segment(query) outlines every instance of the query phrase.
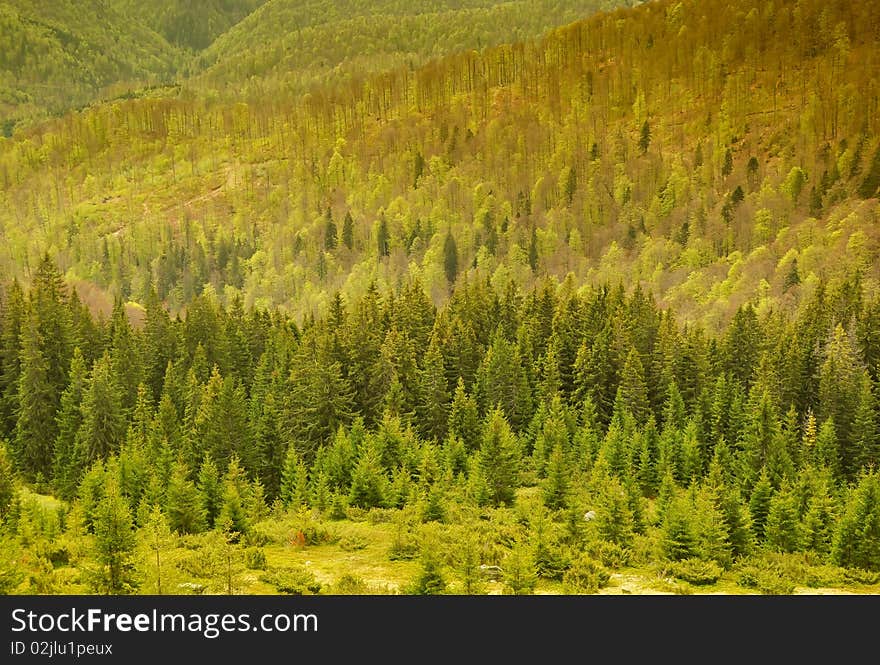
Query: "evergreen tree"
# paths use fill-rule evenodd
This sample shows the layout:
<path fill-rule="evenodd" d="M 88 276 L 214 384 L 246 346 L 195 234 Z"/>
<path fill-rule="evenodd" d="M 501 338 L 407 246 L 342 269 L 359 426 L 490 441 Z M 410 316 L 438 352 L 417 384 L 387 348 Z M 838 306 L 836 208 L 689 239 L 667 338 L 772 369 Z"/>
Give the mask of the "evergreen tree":
<path fill-rule="evenodd" d="M 692 520 L 692 507 L 686 497 L 680 496 L 672 499 L 664 515 L 661 540 L 661 549 L 664 556 L 673 561 L 683 560 L 694 556 L 697 552 L 697 543 Z"/>
<path fill-rule="evenodd" d="M 848 499 L 844 513 L 840 520 L 833 540 L 832 555 L 833 559 L 838 565 L 876 571 L 880 571 L 880 475 L 876 472 L 862 475 L 857 486 Z"/>
<path fill-rule="evenodd" d="M 348 250 L 352 250 L 354 247 L 354 223 L 350 211 L 347 211 L 343 222 L 341 237 L 343 243 Z"/>
<path fill-rule="evenodd" d="M 519 448 L 518 443 L 502 411 L 498 407 L 488 414 L 484 425 L 479 457 L 480 472 L 488 487 L 489 497 L 494 506 L 513 503 L 515 490 L 517 485 L 519 458 Z"/>
<path fill-rule="evenodd" d="M 419 430 L 426 438 L 441 441 L 445 438 L 448 419 L 449 402 L 443 358 L 438 345 L 432 342 L 428 349 L 420 375 L 419 383 L 420 387 L 420 397 L 417 412 L 419 416 Z"/>
<path fill-rule="evenodd" d="M 776 551 L 790 553 L 798 550 L 801 542 L 797 510 L 793 494 L 788 487 L 784 487 L 771 498 L 765 526 L 766 543 L 769 548 Z"/>
<path fill-rule="evenodd" d="M 457 276 L 459 267 L 458 262 L 458 253 L 456 243 L 451 233 L 447 233 L 444 243 L 443 253 L 444 259 L 444 270 L 448 284 L 454 284 Z"/>
<path fill-rule="evenodd" d="M 639 149 L 642 154 L 646 153 L 650 145 L 651 139 L 651 134 L 650 125 L 646 119 L 641 126 L 639 144 Z"/>
<path fill-rule="evenodd" d="M 527 546 L 517 543 L 513 547 L 503 562 L 504 578 L 504 592 L 514 595 L 529 595 L 533 593 L 537 585 L 537 573 L 534 558 Z"/>
<path fill-rule="evenodd" d="M 19 407 L 19 387 L 21 368 L 22 328 L 25 317 L 25 305 L 23 292 L 17 280 L 13 280 L 6 291 L 0 323 L 0 426 L 4 437 L 10 438 L 14 435 Z"/>
<path fill-rule="evenodd" d="M 358 462 L 354 470 L 349 498 L 351 505 L 365 508 L 380 507 L 384 504 L 385 496 L 385 479 L 381 463 L 381 455 L 371 438 L 371 441 L 363 446 Z"/>
<path fill-rule="evenodd" d="M 19 405 L 14 435 L 13 453 L 19 467 L 28 479 L 35 480 L 38 476 L 47 477 L 51 473 L 52 454 L 52 444 L 57 436 L 56 411 L 53 388 L 50 379 L 50 366 L 41 348 L 43 344 L 37 322 L 34 317 L 30 315 L 22 331 L 21 368 L 17 401 Z"/>
<path fill-rule="evenodd" d="M 246 478 L 237 458 L 233 456 L 230 460 L 222 485 L 222 502 L 219 514 L 216 519 L 216 525 L 224 531 L 231 535 L 233 541 L 248 533 L 249 527 L 244 506 L 246 485 Z"/>
<path fill-rule="evenodd" d="M 476 450 L 480 443 L 481 429 L 476 402 L 466 392 L 463 380 L 459 378 L 450 408 L 449 422 L 449 431 L 462 440 L 468 452 Z"/>
<path fill-rule="evenodd" d="M 281 477 L 280 498 L 284 505 L 296 508 L 301 506 L 307 501 L 307 470 L 297 453 L 295 447 L 291 445 L 287 451 Z"/>
<path fill-rule="evenodd" d="M 61 398 L 61 407 L 57 417 L 58 435 L 55 441 L 53 464 L 53 486 L 58 496 L 66 500 L 73 499 L 82 475 L 84 460 L 80 458 L 77 446 L 77 435 L 82 423 L 82 407 L 87 381 L 87 372 L 84 359 L 80 350 L 76 348 L 71 362 L 70 381 Z"/>
<path fill-rule="evenodd" d="M 6 519 L 16 496 L 15 481 L 14 473 L 5 442 L 0 439 L 0 524 Z"/>
<path fill-rule="evenodd" d="M 765 530 L 773 493 L 773 488 L 765 469 L 761 473 L 752 491 L 749 503 L 749 507 L 752 520 L 752 526 L 755 537 L 758 542 L 763 542 L 765 537 Z"/>
<path fill-rule="evenodd" d="M 329 207 L 325 215 L 324 236 L 324 250 L 331 251 L 337 247 L 337 228 L 332 216 L 331 211 Z"/>
<path fill-rule="evenodd" d="M 568 504 L 569 482 L 566 462 L 562 447 L 557 444 L 550 455 L 547 472 L 547 477 L 543 487 L 544 503 L 550 510 L 561 510 L 566 508 Z"/>
<path fill-rule="evenodd" d="M 218 469 L 210 456 L 206 455 L 200 467 L 198 477 L 198 504 L 209 528 L 213 528 L 220 513 L 223 499 L 222 488 Z"/>
<path fill-rule="evenodd" d="M 96 555 L 97 560 L 101 567 L 99 582 L 99 588 L 106 593 L 114 594 L 131 593 L 134 583 L 132 555 L 136 542 L 130 508 L 119 492 L 118 486 L 110 479 L 104 490 L 104 495 L 95 508 L 94 524 Z"/>
<path fill-rule="evenodd" d="M 188 479 L 189 471 L 184 463 L 178 460 L 173 466 L 166 493 L 166 504 L 165 508 L 170 528 L 180 534 L 197 533 L 204 528 L 205 511 L 197 487 Z"/>
<path fill-rule="evenodd" d="M 114 381 L 109 354 L 105 353 L 93 366 L 82 404 L 82 423 L 77 435 L 77 449 L 87 464 L 97 459 L 103 458 L 119 449 L 124 436 L 125 424 L 119 389 Z"/>

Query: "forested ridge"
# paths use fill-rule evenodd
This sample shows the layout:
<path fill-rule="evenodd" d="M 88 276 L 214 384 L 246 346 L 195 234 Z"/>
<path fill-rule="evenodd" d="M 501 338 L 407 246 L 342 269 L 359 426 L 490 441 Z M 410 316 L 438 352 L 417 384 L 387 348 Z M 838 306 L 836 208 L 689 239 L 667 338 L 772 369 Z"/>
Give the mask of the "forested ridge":
<path fill-rule="evenodd" d="M 382 2 L 371 16 L 362 4 L 291 3 L 205 3 L 210 36 L 171 29 L 187 23 L 180 3 L 158 3 L 138 19 L 185 57 L 186 79 L 24 127 L 0 142 L 0 276 L 0 590 L 7 593 L 390 593 L 800 592 L 813 589 L 876 592 L 880 589 L 880 308 L 877 219 L 880 178 L 880 5 L 853 1 L 662 0 L 598 14 L 529 39 L 579 3 Z M 369 29 L 384 25 L 401 27 L 400 41 L 381 42 Z M 295 41 L 271 26 L 297 24 Z M 247 46 L 256 40 L 274 45 L 257 54 Z M 332 32 L 341 46 L 323 47 Z"/>

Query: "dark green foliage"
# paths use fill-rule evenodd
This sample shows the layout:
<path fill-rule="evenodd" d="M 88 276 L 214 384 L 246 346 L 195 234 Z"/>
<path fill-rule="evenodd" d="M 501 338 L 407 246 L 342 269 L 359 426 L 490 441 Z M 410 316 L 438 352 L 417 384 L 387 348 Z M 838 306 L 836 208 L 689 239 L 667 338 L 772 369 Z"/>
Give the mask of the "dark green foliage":
<path fill-rule="evenodd" d="M 537 584 L 537 574 L 533 555 L 527 546 L 516 542 L 503 561 L 502 566 L 504 573 L 504 586 L 505 592 L 514 595 L 529 595 L 533 593 Z"/>
<path fill-rule="evenodd" d="M 166 492 L 166 501 L 165 510 L 170 528 L 180 534 L 195 533 L 203 529 L 206 512 L 204 505 L 200 499 L 204 497 L 204 493 L 200 496 L 195 484 L 188 479 L 189 469 L 181 462 L 177 462 L 173 468 Z"/>
<path fill-rule="evenodd" d="M 104 491 L 104 495 L 95 508 L 94 525 L 96 554 L 97 560 L 102 567 L 98 579 L 98 588 L 103 592 L 113 594 L 129 593 L 132 589 L 133 580 L 132 573 L 132 556 L 135 545 L 135 537 L 130 510 L 126 501 L 122 498 L 116 485 L 111 481 Z"/>
<path fill-rule="evenodd" d="M 15 497 L 16 490 L 15 490 L 13 470 L 5 442 L 0 442 L 0 520 L 5 520 Z"/>
<path fill-rule="evenodd" d="M 443 252 L 444 254 L 444 269 L 447 281 L 451 284 L 455 282 L 459 270 L 458 263 L 458 253 L 456 243 L 452 235 L 447 234 L 444 244 Z"/>
<path fill-rule="evenodd" d="M 876 472 L 864 474 L 850 496 L 834 537 L 832 552 L 833 559 L 839 565 L 865 569 L 872 571 L 880 571 L 880 475 Z"/>
<path fill-rule="evenodd" d="M 517 479 L 519 461 L 519 448 L 518 443 L 502 411 L 496 407 L 488 416 L 484 426 L 479 455 L 479 468 L 487 486 L 489 499 L 495 506 L 513 502 Z"/>
<path fill-rule="evenodd" d="M 50 472 L 52 457 L 51 445 L 56 435 L 54 392 L 50 380 L 50 366 L 41 349 L 42 338 L 35 320 L 31 316 L 22 334 L 21 371 L 18 387 L 18 416 L 15 427 L 13 452 L 19 466 L 28 478 L 33 479 L 39 474 L 46 476 Z"/>
<path fill-rule="evenodd" d="M 754 535 L 759 542 L 764 540 L 768 514 L 769 514 L 773 492 L 773 487 L 764 469 L 752 491 L 749 502 L 749 507 L 752 520 L 752 526 Z"/>
<path fill-rule="evenodd" d="M 651 142 L 651 130 L 647 119 L 642 124 L 640 131 L 639 146 L 640 153 L 644 154 L 647 152 Z"/>

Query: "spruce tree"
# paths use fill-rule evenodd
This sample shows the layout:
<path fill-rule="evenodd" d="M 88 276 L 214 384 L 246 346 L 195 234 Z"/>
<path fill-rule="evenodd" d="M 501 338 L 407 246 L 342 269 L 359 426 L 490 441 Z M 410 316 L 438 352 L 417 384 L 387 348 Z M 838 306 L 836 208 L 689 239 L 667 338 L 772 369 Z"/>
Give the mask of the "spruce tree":
<path fill-rule="evenodd" d="M 568 470 L 562 447 L 558 443 L 553 449 L 549 459 L 546 479 L 543 488 L 543 496 L 545 505 L 552 510 L 564 510 L 568 504 L 569 485 Z"/>
<path fill-rule="evenodd" d="M 82 423 L 82 407 L 87 381 L 87 371 L 82 353 L 76 348 L 71 362 L 70 381 L 61 398 L 61 407 L 57 417 L 58 435 L 55 441 L 53 464 L 53 487 L 60 498 L 68 500 L 73 498 L 82 475 L 84 460 L 80 457 L 77 445 L 77 435 Z"/>
<path fill-rule="evenodd" d="M 484 425 L 481 445 L 479 453 L 479 463 L 481 474 L 487 484 L 490 501 L 496 506 L 513 503 L 517 482 L 519 462 L 519 449 L 517 441 L 503 413 L 499 408 L 495 408 L 488 415 Z"/>
<path fill-rule="evenodd" d="M 419 402 L 417 408 L 417 412 L 419 416 L 419 431 L 427 438 L 441 441 L 445 438 L 448 419 L 449 401 L 443 359 L 439 346 L 433 340 L 427 351 L 419 378 Z"/>
<path fill-rule="evenodd" d="M 837 565 L 875 571 L 880 571 L 880 475 L 876 471 L 862 475 L 856 488 L 852 491 L 834 536 L 832 551 L 832 558 Z"/>
<path fill-rule="evenodd" d="M 449 423 L 449 431 L 462 440 L 468 452 L 476 450 L 480 443 L 481 427 L 476 403 L 467 393 L 463 380 L 459 378 L 450 408 Z"/>
<path fill-rule="evenodd" d="M 347 211 L 343 221 L 341 236 L 342 242 L 348 250 L 352 250 L 354 247 L 354 223 L 350 211 Z"/>
<path fill-rule="evenodd" d="M 307 500 L 307 470 L 296 451 L 295 447 L 291 445 L 287 451 L 281 476 L 281 484 L 279 497 L 284 505 L 297 508 L 303 505 Z"/>
<path fill-rule="evenodd" d="M 6 517 L 16 495 L 15 482 L 14 474 L 11 461 L 8 454 L 5 441 L 0 440 L 0 525 Z"/>
<path fill-rule="evenodd" d="M 108 478 L 103 497 L 96 506 L 94 522 L 96 557 L 101 569 L 99 584 L 102 591 L 112 594 L 131 593 L 134 584 L 132 556 L 136 541 L 130 509 L 112 478 Z"/>
<path fill-rule="evenodd" d="M 775 493 L 771 499 L 766 520 L 765 532 L 766 546 L 775 551 L 789 553 L 798 551 L 801 541 L 801 535 L 799 531 L 799 523 L 795 498 L 789 487 L 785 486 Z"/>
<path fill-rule="evenodd" d="M 443 253 L 444 255 L 444 271 L 447 281 L 450 285 L 455 283 L 459 268 L 458 263 L 458 254 L 456 242 L 451 233 L 447 233 L 444 243 Z"/>
<path fill-rule="evenodd" d="M 200 467 L 198 477 L 198 502 L 209 528 L 213 528 L 222 506 L 222 487 L 217 467 L 209 455 L 206 455 Z"/>
<path fill-rule="evenodd" d="M 752 520 L 752 526 L 755 537 L 758 542 L 763 542 L 765 537 L 765 530 L 769 511 L 773 493 L 773 488 L 765 469 L 761 473 L 755 484 L 750 497 L 749 504 L 749 508 Z"/>
<path fill-rule="evenodd" d="M 189 471 L 186 465 L 181 461 L 177 461 L 173 466 L 166 493 L 165 510 L 170 528 L 180 534 L 196 533 L 204 529 L 205 522 L 205 513 L 199 492 L 193 482 L 189 480 Z"/>
<path fill-rule="evenodd" d="M 77 435 L 77 446 L 79 453 L 87 464 L 97 459 L 103 458 L 119 449 L 125 433 L 125 423 L 119 388 L 114 381 L 109 354 L 105 353 L 95 364 L 92 369 L 82 403 L 82 423 Z"/>
<path fill-rule="evenodd" d="M 57 435 L 56 408 L 53 386 L 50 381 L 50 366 L 41 348 L 43 343 L 36 319 L 32 314 L 26 322 L 22 332 L 21 371 L 18 388 L 18 412 L 14 435 L 13 453 L 18 466 L 31 481 L 39 476 L 49 477 L 53 454 L 52 446 Z"/>

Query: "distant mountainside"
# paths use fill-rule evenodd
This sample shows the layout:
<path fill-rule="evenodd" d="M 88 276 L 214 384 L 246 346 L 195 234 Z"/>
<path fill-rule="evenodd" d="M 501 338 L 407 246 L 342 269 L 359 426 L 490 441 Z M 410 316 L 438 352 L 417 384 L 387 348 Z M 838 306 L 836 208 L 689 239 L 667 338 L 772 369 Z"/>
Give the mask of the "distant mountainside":
<path fill-rule="evenodd" d="M 207 47 L 218 37 L 263 4 L 266 0 L 150 0 L 146 2 L 139 0 L 109 0 L 113 5 L 130 16 L 137 17 L 141 23 L 165 38 L 169 43 L 181 48 L 198 51 Z"/>
<path fill-rule="evenodd" d="M 4 133 L 8 134 L 16 121 L 55 114 L 90 102 L 102 90 L 114 83 L 147 83 L 172 79 L 182 57 L 167 41 L 123 11 L 122 3 L 90 0 L 4 0 L 0 4 L 0 122 L 4 123 Z"/>
<path fill-rule="evenodd" d="M 407 64 L 411 66 L 451 52 L 529 38 L 602 9 L 628 4 L 631 0 L 543 0 L 536 2 L 486 0 L 346 1 L 240 0 L 0 0 L 0 135 L 10 136 L 16 125 L 31 123 L 98 101 L 121 97 L 174 95 L 183 83 L 199 97 L 223 95 L 230 98 L 268 94 L 265 90 L 300 92 L 313 83 Z"/>
<path fill-rule="evenodd" d="M 596 12 L 634 3 L 630 0 L 412 0 L 341 0 L 337 2 L 322 0 L 270 0 L 219 38 L 195 59 L 196 81 L 215 89 L 230 89 L 236 94 L 245 92 L 256 98 L 268 89 L 281 88 L 298 92 L 311 85 L 401 66 L 419 66 L 427 60 L 450 53 L 528 39 Z"/>

